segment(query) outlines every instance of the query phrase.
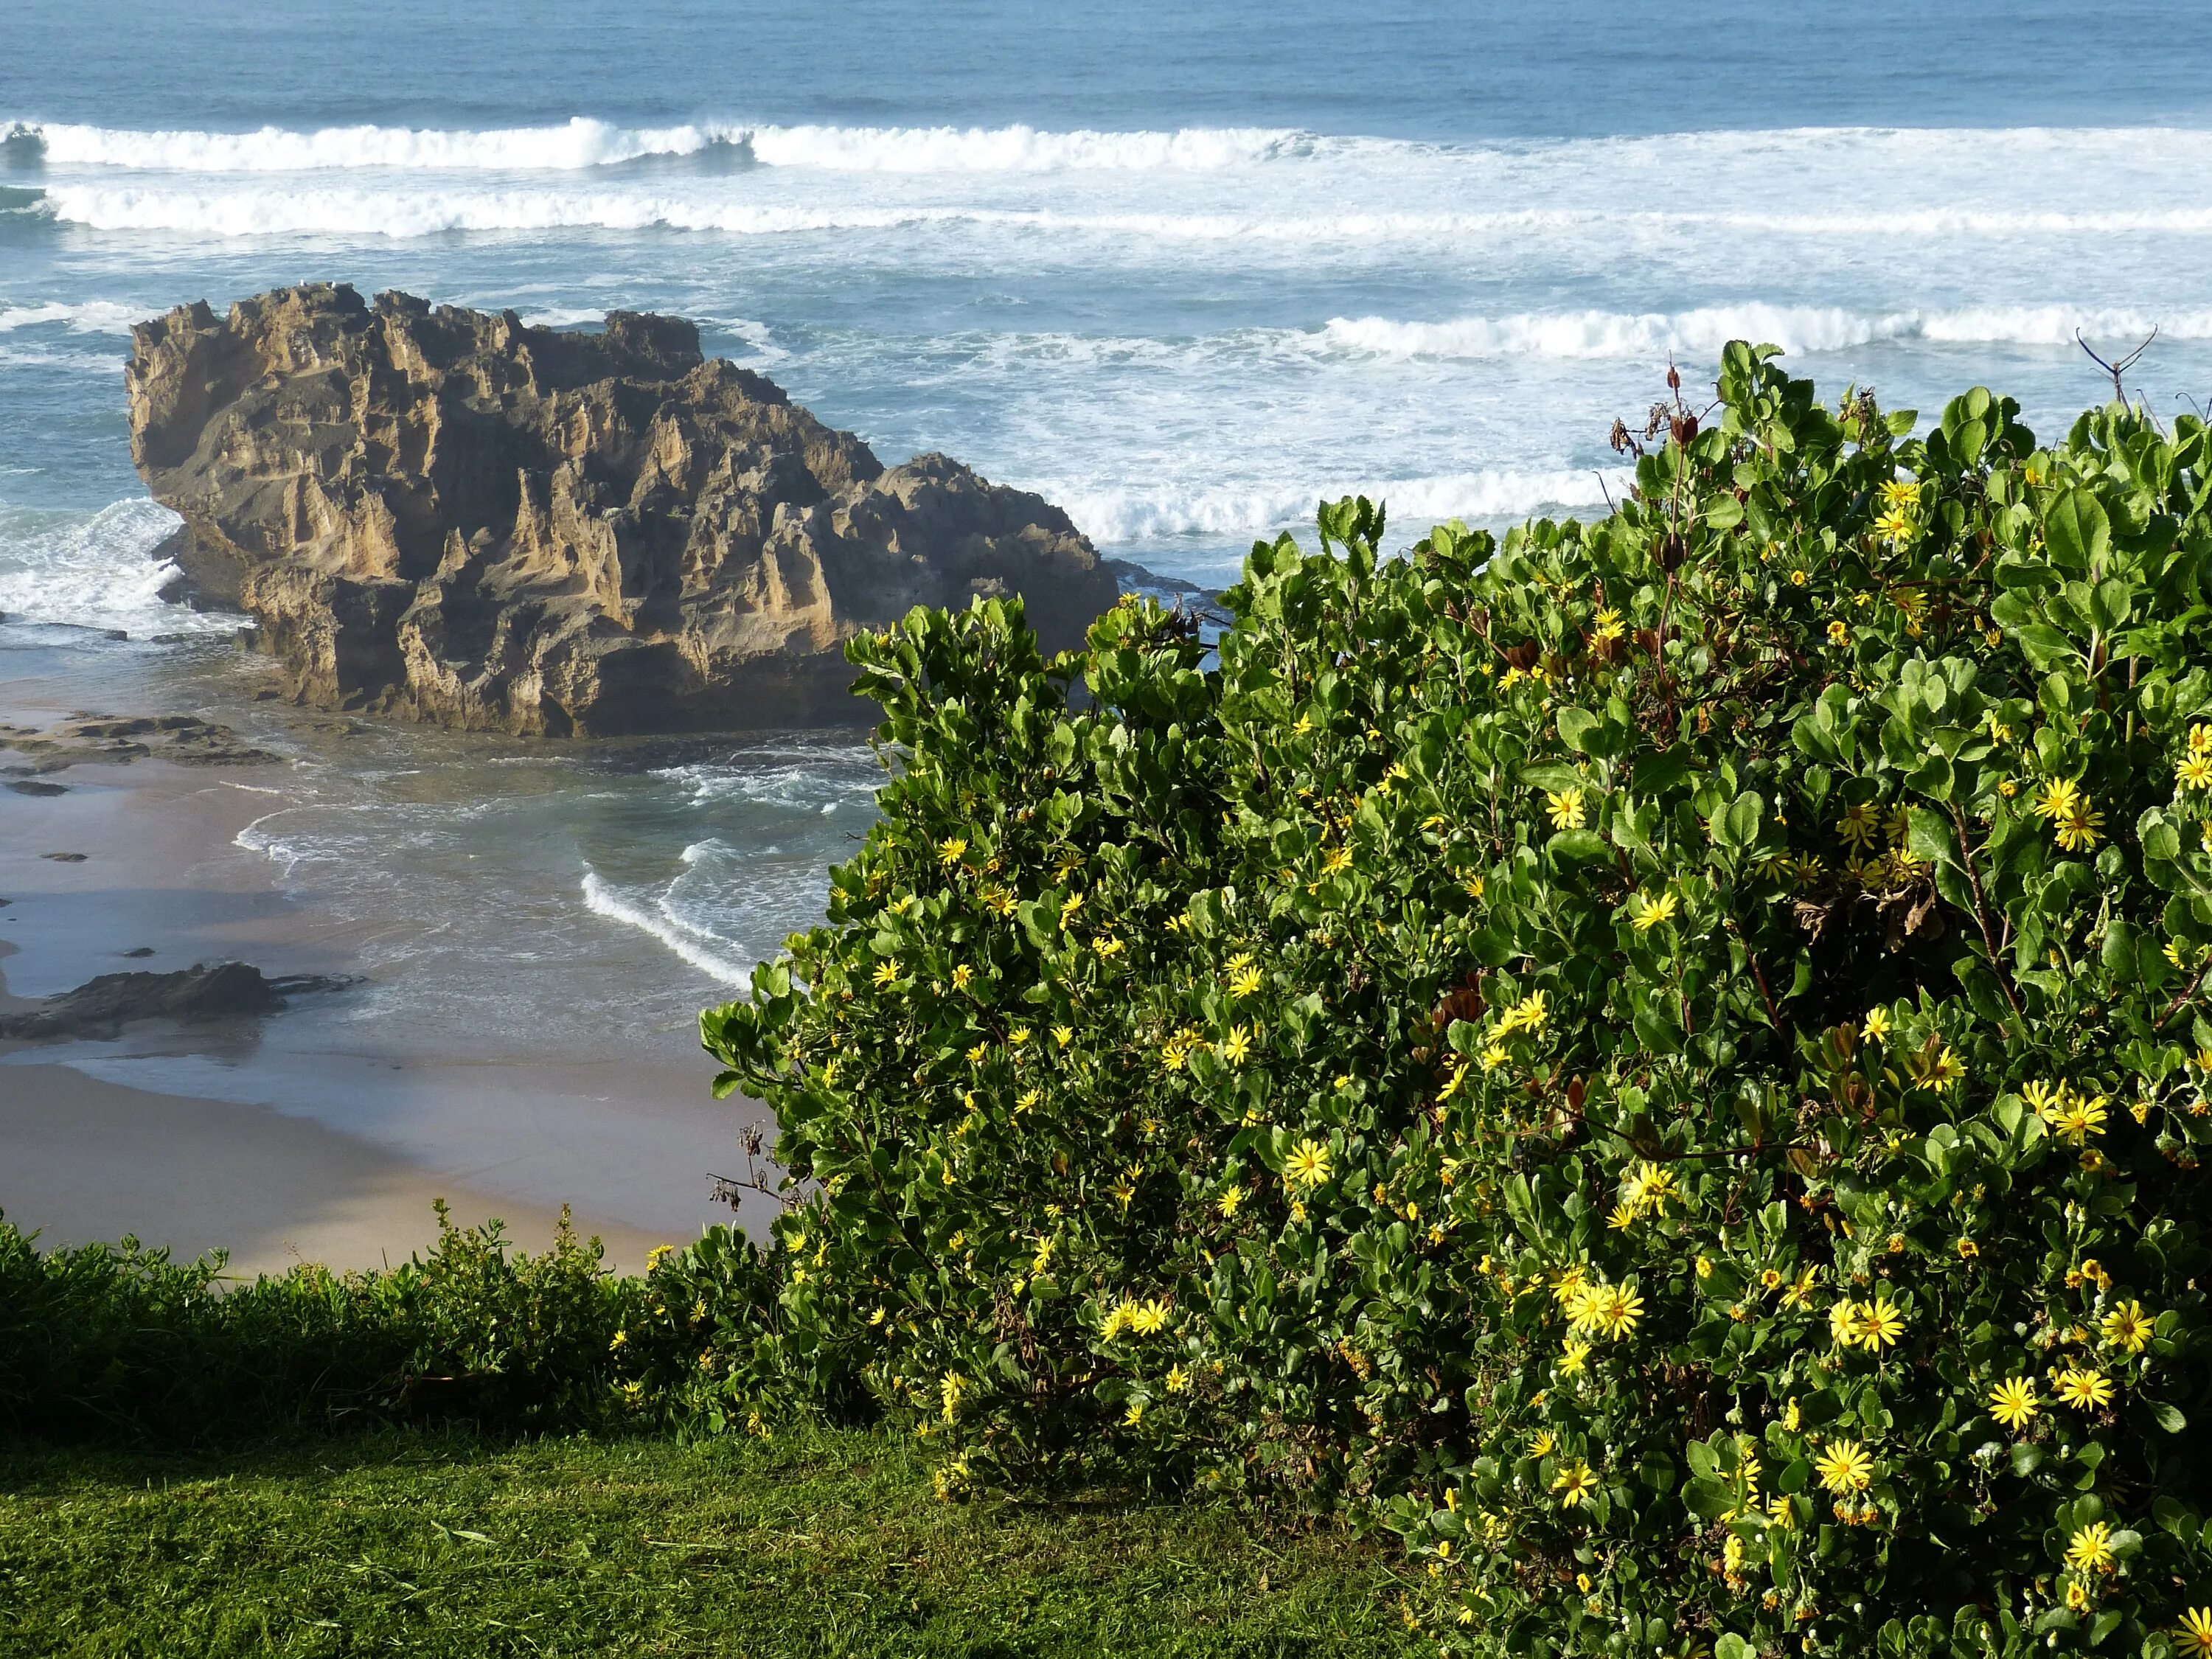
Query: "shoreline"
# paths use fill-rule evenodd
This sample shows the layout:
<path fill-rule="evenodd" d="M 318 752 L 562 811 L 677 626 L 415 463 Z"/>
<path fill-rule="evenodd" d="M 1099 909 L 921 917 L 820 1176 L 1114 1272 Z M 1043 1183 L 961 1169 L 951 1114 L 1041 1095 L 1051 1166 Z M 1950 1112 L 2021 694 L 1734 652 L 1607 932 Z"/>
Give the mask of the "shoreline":
<path fill-rule="evenodd" d="M 40 1249 L 118 1242 L 129 1235 L 184 1260 L 226 1250 L 228 1275 L 247 1279 L 313 1261 L 339 1270 L 389 1266 L 428 1249 L 438 1237 L 433 1200 L 445 1198 L 459 1226 L 501 1218 L 516 1245 L 540 1253 L 553 1238 L 560 1206 L 516 1201 L 457 1182 L 353 1137 L 260 1107 L 140 1090 L 88 1075 L 61 1062 L 32 1062 L 20 1051 L 0 1073 L 0 1162 L 6 1166 L 0 1217 L 37 1237 Z M 655 1244 L 682 1243 L 579 1210 L 572 1219 L 578 1234 L 603 1239 L 609 1267 L 635 1272 Z"/>
<path fill-rule="evenodd" d="M 689 1243 L 704 1225 L 735 1220 L 757 1233 L 775 1210 L 764 1199 L 737 1213 L 713 1201 L 710 1176 L 740 1170 L 747 1103 L 712 1101 L 712 1070 L 689 1030 L 621 1024 L 612 1042 L 579 1044 L 519 1008 L 513 1023 L 424 1025 L 401 996 L 407 968 L 374 964 L 382 918 L 334 909 L 243 833 L 301 787 L 301 764 L 182 766 L 155 757 L 123 763 L 82 762 L 36 775 L 64 793 L 0 793 L 0 1012 L 18 1012 L 103 974 L 238 959 L 271 975 L 360 975 L 348 988 L 307 994 L 277 1014 L 194 1024 L 145 1021 L 106 1039 L 0 1042 L 0 1213 L 50 1246 L 136 1237 L 187 1256 L 226 1248 L 232 1273 L 279 1272 L 304 1259 L 344 1269 L 401 1260 L 435 1239 L 431 1200 L 445 1196 L 462 1225 L 501 1217 L 519 1244 L 542 1250 L 565 1202 L 580 1234 L 603 1238 L 610 1266 L 633 1270 L 653 1244 Z M 331 731 L 319 712 L 251 703 L 237 685 L 176 683 L 161 705 L 158 663 L 148 685 L 118 688 L 118 713 L 189 708 L 264 741 Z M 75 686 L 33 675 L 11 678 L 0 720 L 34 727 L 68 714 Z M 343 734 L 321 742 L 315 759 L 343 771 L 351 740 Z M 30 758 L 0 747 L 0 765 Z"/>

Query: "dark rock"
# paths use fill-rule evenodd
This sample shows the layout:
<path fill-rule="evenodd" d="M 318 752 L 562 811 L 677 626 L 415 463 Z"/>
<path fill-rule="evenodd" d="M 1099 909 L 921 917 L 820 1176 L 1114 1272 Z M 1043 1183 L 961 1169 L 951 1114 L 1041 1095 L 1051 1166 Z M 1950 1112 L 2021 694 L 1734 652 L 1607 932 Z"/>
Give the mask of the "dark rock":
<path fill-rule="evenodd" d="M 79 853 L 69 852 L 48 853 L 40 855 L 45 860 L 64 863 L 80 863 L 87 861 L 87 855 Z"/>
<path fill-rule="evenodd" d="M 184 765 L 270 763 L 281 757 L 241 741 L 230 728 L 192 715 L 117 716 L 80 712 L 46 730 L 12 727 L 0 730 L 0 744 L 33 757 L 37 772 L 60 770 L 72 764 L 93 762 L 124 763 L 153 755 Z M 62 786 L 44 785 L 24 793 L 62 793 Z"/>
<path fill-rule="evenodd" d="M 9 782 L 5 786 L 9 791 L 27 796 L 44 797 L 58 796 L 68 793 L 66 786 L 30 779 L 19 779 Z"/>
<path fill-rule="evenodd" d="M 127 1024 L 156 1018 L 196 1022 L 274 1013 L 283 1009 L 291 996 L 343 988 L 348 981 L 313 975 L 268 978 L 252 966 L 234 963 L 213 965 L 203 964 L 167 974 L 137 971 L 100 975 L 27 1013 L 0 1016 L 0 1039 L 28 1040 L 113 1036 Z"/>
<path fill-rule="evenodd" d="M 1114 578 L 1064 514 L 1036 496 L 993 484 L 939 454 L 887 470 L 858 437 L 825 427 L 763 377 L 701 353 L 696 327 L 681 320 L 616 311 L 596 336 L 526 327 L 510 312 L 490 315 L 386 293 L 368 305 L 346 286 L 313 284 L 242 301 L 223 319 L 199 302 L 137 327 L 127 379 L 135 459 L 154 495 L 184 516 L 191 535 L 174 556 L 195 594 L 251 611 L 296 700 L 470 727 L 553 735 L 732 729 L 871 717 L 850 693 L 845 642 L 921 605 L 965 606 L 972 598 L 1018 594 L 1048 649 L 1070 646 L 1117 594 Z"/>
<path fill-rule="evenodd" d="M 155 954 L 153 947 L 141 946 L 120 953 L 125 957 L 134 959 L 149 957 Z"/>

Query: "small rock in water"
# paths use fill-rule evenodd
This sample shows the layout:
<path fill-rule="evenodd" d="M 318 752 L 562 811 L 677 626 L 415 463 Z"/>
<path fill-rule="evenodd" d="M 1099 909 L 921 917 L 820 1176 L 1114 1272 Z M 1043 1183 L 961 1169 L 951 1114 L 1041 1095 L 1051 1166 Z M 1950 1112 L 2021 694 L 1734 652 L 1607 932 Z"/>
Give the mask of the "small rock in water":
<path fill-rule="evenodd" d="M 87 855 L 79 853 L 69 852 L 48 853 L 40 855 L 43 859 L 52 861 L 65 863 L 80 863 L 87 861 Z"/>
<path fill-rule="evenodd" d="M 28 796 L 43 797 L 58 796 L 68 793 L 66 786 L 29 779 L 20 779 L 10 782 L 5 787 L 12 792 Z"/>
<path fill-rule="evenodd" d="M 313 975 L 268 978 L 251 964 L 201 964 L 168 974 L 135 971 L 100 975 L 74 990 L 47 1000 L 34 1012 L 0 1017 L 0 1039 L 28 1040 L 112 1036 L 127 1024 L 143 1019 L 167 1018 L 193 1022 L 277 1012 L 295 994 L 342 988 L 349 980 Z"/>
<path fill-rule="evenodd" d="M 151 957 L 155 953 L 153 948 L 142 945 L 120 953 L 126 958 L 143 958 Z"/>

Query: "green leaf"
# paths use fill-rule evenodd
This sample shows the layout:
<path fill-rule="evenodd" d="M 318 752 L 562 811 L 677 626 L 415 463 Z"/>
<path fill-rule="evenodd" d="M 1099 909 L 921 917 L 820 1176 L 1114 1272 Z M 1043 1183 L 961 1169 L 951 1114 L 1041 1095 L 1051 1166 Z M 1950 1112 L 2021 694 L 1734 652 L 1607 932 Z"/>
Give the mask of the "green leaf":
<path fill-rule="evenodd" d="M 2106 556 L 2112 545 L 2109 516 L 2096 498 L 2083 489 L 2069 488 L 2057 493 L 2045 509 L 2045 529 L 2046 545 L 2054 562 L 2075 572 L 2086 573 Z"/>
<path fill-rule="evenodd" d="M 1602 723 L 1600 716 L 1578 706 L 1571 704 L 1561 707 L 1556 713 L 1556 723 L 1562 743 L 1578 752 L 1588 752 L 1588 738 Z"/>
<path fill-rule="evenodd" d="M 1739 854 L 1748 850 L 1757 843 L 1765 808 L 1764 799 L 1756 792 L 1747 792 L 1738 797 L 1724 811 L 1714 814 L 1710 832 L 1716 845 Z"/>
<path fill-rule="evenodd" d="M 1590 830 L 1572 830 L 1554 834 L 1547 844 L 1547 851 L 1556 860 L 1563 862 L 1609 861 L 1611 855 L 1609 844 L 1603 836 Z"/>
<path fill-rule="evenodd" d="M 1560 793 L 1571 788 L 1587 787 L 1589 780 L 1575 768 L 1561 763 L 1547 763 L 1529 765 L 1522 769 L 1520 775 L 1524 783 L 1551 793 Z"/>
<path fill-rule="evenodd" d="M 1736 1506 L 1736 1494 L 1732 1484 L 1708 1476 L 1696 1476 L 1683 1486 L 1684 1502 L 1692 1513 L 1707 1521 L 1713 1521 Z"/>

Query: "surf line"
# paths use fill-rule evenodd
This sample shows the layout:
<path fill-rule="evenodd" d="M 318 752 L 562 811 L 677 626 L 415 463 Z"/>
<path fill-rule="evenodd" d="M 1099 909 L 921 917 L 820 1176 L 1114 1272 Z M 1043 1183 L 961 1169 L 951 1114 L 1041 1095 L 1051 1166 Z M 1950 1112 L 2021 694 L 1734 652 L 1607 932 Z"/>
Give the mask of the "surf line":
<path fill-rule="evenodd" d="M 673 926 L 629 902 L 607 884 L 586 863 L 580 887 L 585 904 L 589 911 L 647 934 L 692 968 L 742 992 L 750 990 L 751 969 L 712 951 L 689 935 L 701 932 L 678 924 Z"/>

